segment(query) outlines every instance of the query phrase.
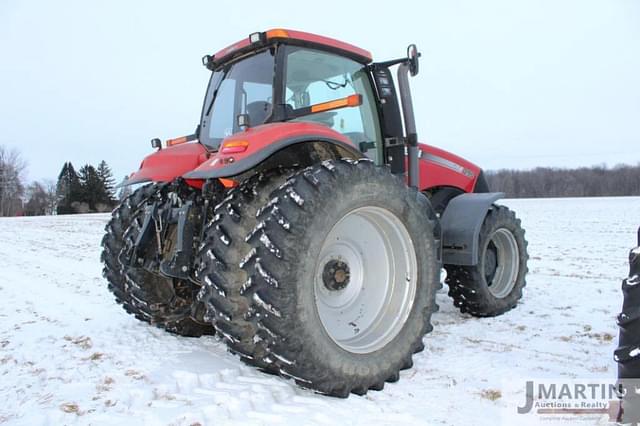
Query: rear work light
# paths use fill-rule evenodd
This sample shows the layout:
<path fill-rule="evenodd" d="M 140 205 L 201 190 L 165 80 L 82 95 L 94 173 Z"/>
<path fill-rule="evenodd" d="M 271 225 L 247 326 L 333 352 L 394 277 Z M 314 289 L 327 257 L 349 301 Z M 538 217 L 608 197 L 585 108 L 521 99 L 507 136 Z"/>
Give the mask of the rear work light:
<path fill-rule="evenodd" d="M 223 142 L 220 152 L 223 154 L 241 153 L 246 151 L 249 145 L 249 141 L 239 140 Z"/>
<path fill-rule="evenodd" d="M 249 40 L 251 44 L 261 42 L 259 41 L 263 41 L 262 33 L 258 32 L 250 34 L 249 39 Z"/>

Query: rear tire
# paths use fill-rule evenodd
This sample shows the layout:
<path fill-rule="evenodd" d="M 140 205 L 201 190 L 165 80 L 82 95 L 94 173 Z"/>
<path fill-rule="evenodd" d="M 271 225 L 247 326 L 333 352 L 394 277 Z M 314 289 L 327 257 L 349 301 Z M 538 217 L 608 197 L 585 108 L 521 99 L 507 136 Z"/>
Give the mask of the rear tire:
<path fill-rule="evenodd" d="M 257 331 L 256 325 L 248 319 L 250 303 L 243 295 L 246 287 L 250 284 L 249 277 L 242 268 L 244 258 L 252 249 L 245 239 L 247 235 L 257 225 L 256 216 L 259 210 L 269 199 L 270 193 L 285 181 L 292 170 L 276 169 L 252 176 L 230 191 L 222 202 L 215 207 L 213 220 L 205 228 L 204 241 L 201 245 L 196 258 L 196 263 L 200 265 L 196 272 L 197 279 L 203 284 L 198 296 L 198 301 L 206 308 L 204 319 L 214 325 L 216 330 L 227 344 L 230 351 L 240 356 L 243 361 L 267 371 L 273 371 L 270 361 L 265 359 L 266 351 L 263 345 L 255 339 Z"/>
<path fill-rule="evenodd" d="M 244 355 L 244 361 L 294 379 L 300 385 L 328 395 L 346 397 L 351 393 L 364 394 L 369 389 L 381 390 L 386 382 L 399 380 L 399 371 L 412 366 L 412 354 L 423 349 L 422 337 L 432 329 L 429 318 L 436 309 L 435 294 L 439 286 L 439 267 L 433 230 L 435 225 L 426 213 L 430 208 L 428 200 L 397 177 L 367 161 L 351 162 L 327 161 L 294 174 L 272 192 L 258 208 L 253 202 L 243 207 L 256 215 L 243 215 L 242 228 L 252 221 L 255 226 L 239 239 L 247 243 L 239 265 L 245 277 L 240 295 L 246 305 L 246 313 L 238 320 L 218 319 L 217 324 L 241 325 L 245 333 L 242 340 L 256 342 L 253 351 Z M 234 264 L 233 273 L 220 270 L 225 283 L 237 280 L 237 270 Z"/>
<path fill-rule="evenodd" d="M 449 287 L 449 296 L 453 298 L 454 304 L 461 312 L 480 317 L 490 317 L 500 315 L 514 308 L 522 297 L 522 291 L 526 284 L 528 254 L 525 233 L 514 213 L 506 207 L 495 205 L 489 210 L 481 228 L 479 240 L 479 263 L 473 266 L 445 265 L 447 273 L 446 283 Z"/>
<path fill-rule="evenodd" d="M 114 295 L 118 303 L 122 305 L 125 310 L 135 316 L 140 320 L 149 322 L 144 315 L 141 314 L 133 304 L 134 302 L 125 275 L 121 273 L 122 266 L 119 260 L 119 255 L 124 246 L 124 234 L 131 224 L 135 212 L 156 190 L 155 185 L 151 184 L 140 187 L 121 202 L 113 211 L 111 219 L 105 227 L 105 233 L 101 244 L 103 248 L 101 255 L 101 260 L 103 264 L 103 276 L 107 280 L 109 289 Z"/>
<path fill-rule="evenodd" d="M 122 202 L 113 212 L 112 218 L 105 228 L 106 233 L 102 242 L 103 250 L 101 258 L 104 265 L 103 276 L 108 280 L 108 287 L 125 310 L 140 320 L 157 326 L 170 332 L 184 336 L 196 337 L 206 334 L 214 334 L 214 329 L 210 325 L 195 321 L 191 316 L 193 305 L 197 291 L 193 284 L 182 280 L 172 279 L 151 273 L 141 268 L 135 268 L 122 264 L 119 259 L 121 251 L 126 249 L 128 244 L 132 244 L 140 228 L 144 215 L 144 207 L 147 201 L 159 191 L 158 185 L 151 184 L 140 188 Z"/>

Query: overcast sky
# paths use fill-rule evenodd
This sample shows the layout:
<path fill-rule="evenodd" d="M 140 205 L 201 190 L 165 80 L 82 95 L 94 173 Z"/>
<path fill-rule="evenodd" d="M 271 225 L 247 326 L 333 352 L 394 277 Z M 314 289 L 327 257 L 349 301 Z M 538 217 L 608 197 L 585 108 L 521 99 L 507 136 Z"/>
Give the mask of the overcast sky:
<path fill-rule="evenodd" d="M 33 1 L 1 0 L 0 7 L 0 144 L 19 149 L 29 164 L 29 179 L 56 178 L 63 162 L 70 160 L 77 167 L 105 159 L 120 178 L 136 169 L 145 155 L 151 152 L 149 141 L 152 137 L 169 138 L 191 133 L 197 125 L 208 74 L 199 61 L 204 54 L 212 53 L 254 32 L 277 26 L 332 36 L 370 50 L 377 61 L 405 55 L 407 43 L 416 43 L 423 54 L 420 73 L 412 82 L 418 129 L 421 141 L 455 152 L 487 169 L 629 163 L 640 163 L 640 0 L 428 1 L 317 1 L 173 1 Z"/>

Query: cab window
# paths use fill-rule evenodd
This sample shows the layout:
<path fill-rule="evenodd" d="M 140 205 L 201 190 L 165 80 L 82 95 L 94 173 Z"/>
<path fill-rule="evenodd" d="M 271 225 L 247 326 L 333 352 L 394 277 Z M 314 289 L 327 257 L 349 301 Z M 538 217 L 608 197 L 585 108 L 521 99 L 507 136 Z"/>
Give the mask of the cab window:
<path fill-rule="evenodd" d="M 223 139 L 239 131 L 237 120 L 238 114 L 248 114 L 251 126 L 256 126 L 265 122 L 272 112 L 273 94 L 273 73 L 275 60 L 272 51 L 267 50 L 228 65 L 213 73 L 205 101 L 201 123 L 201 141 L 210 148 L 216 150 Z"/>
<path fill-rule="evenodd" d="M 284 99 L 289 108 L 295 110 L 313 105 L 346 97 L 355 94 L 361 94 L 363 102 L 359 107 L 350 107 L 306 115 L 295 119 L 295 121 L 313 122 L 328 126 L 351 139 L 355 146 L 361 149 L 377 163 L 381 157 L 378 151 L 381 147 L 380 131 L 374 98 L 367 71 L 364 65 L 346 58 L 316 50 L 288 46 L 286 55 Z"/>

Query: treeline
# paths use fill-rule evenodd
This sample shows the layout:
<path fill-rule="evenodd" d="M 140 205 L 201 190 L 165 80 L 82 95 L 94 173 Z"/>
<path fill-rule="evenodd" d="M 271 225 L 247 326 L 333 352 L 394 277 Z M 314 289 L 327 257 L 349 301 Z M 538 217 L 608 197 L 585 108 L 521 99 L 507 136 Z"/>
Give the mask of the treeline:
<path fill-rule="evenodd" d="M 0 145 L 0 216 L 43 215 L 100 212 L 111 211 L 118 201 L 114 190 L 115 182 L 112 172 L 105 161 L 100 162 L 97 167 L 88 164 L 80 168 L 77 172 L 70 162 L 64 164 L 56 182 L 49 180 L 27 183 L 25 181 L 26 163 L 18 151 L 8 149 Z M 123 190 L 119 195 L 126 196 L 128 190 Z"/>
<path fill-rule="evenodd" d="M 115 181 L 109 167 L 105 161 L 100 162 L 97 167 L 88 164 L 80 168 L 77 172 L 70 162 L 64 164 L 56 182 L 48 180 L 26 184 L 25 180 L 26 162 L 17 151 L 7 149 L 0 144 L 0 216 L 67 214 L 111 211 L 119 199 L 127 195 L 129 188 L 125 187 L 117 197 L 114 189 Z M 605 165 L 573 169 L 555 168 L 536 168 L 532 170 L 502 170 L 485 172 L 491 190 L 503 192 L 511 198 L 564 197 L 622 196 L 640 196 L 640 164 L 635 166 L 619 165 L 609 169 Z"/>
<path fill-rule="evenodd" d="M 117 202 L 114 189 L 115 183 L 112 172 L 105 161 L 101 161 L 97 168 L 88 164 L 76 171 L 71 162 L 65 163 L 59 175 L 56 187 L 57 203 L 56 214 L 64 214 L 98 212 L 106 212 L 112 210 Z"/>
<path fill-rule="evenodd" d="M 532 170 L 502 170 L 485 172 L 491 191 L 505 192 L 507 197 L 512 198 L 567 197 L 622 196 L 640 196 L 640 164 L 635 166 L 621 165 L 610 168 L 603 166 L 584 167 L 575 169 L 553 168 L 536 168 Z"/>

